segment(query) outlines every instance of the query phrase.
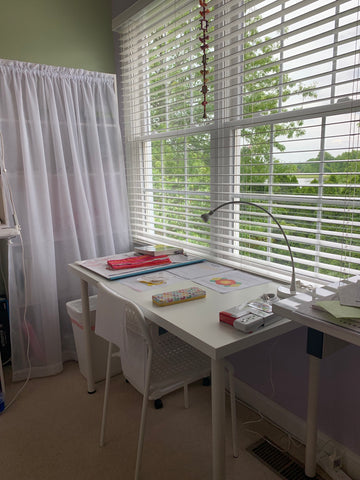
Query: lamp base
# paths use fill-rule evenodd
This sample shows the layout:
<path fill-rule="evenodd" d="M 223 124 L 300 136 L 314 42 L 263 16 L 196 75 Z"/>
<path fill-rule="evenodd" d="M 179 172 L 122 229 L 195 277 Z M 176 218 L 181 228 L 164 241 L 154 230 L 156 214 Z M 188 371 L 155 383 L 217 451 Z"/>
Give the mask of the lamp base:
<path fill-rule="evenodd" d="M 296 292 L 291 292 L 289 287 L 284 286 L 280 286 L 277 290 L 277 296 L 281 299 L 287 298 L 292 296 L 296 295 Z"/>

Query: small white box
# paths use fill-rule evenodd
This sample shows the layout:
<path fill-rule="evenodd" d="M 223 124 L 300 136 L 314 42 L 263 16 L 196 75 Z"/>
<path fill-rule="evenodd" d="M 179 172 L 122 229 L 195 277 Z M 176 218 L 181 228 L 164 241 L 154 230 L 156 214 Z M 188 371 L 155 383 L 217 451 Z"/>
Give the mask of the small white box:
<path fill-rule="evenodd" d="M 90 340 L 93 364 L 94 381 L 97 382 L 105 379 L 106 373 L 106 366 L 108 346 L 108 342 L 104 339 L 95 334 L 96 308 L 97 295 L 89 296 L 90 320 L 91 329 Z M 85 352 L 85 344 L 83 332 L 84 330 L 83 324 L 82 303 L 80 298 L 66 303 L 67 312 L 71 320 L 79 366 L 80 372 L 85 378 L 87 377 L 88 367 Z M 112 362 L 111 375 L 115 375 L 121 373 L 121 363 L 119 357 L 113 357 Z M 116 347 L 113 346 L 114 352 Z"/>

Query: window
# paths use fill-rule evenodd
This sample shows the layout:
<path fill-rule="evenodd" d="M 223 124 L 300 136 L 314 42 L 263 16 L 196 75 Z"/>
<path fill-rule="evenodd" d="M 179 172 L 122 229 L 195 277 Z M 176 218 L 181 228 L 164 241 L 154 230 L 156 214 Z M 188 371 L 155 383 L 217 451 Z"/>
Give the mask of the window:
<path fill-rule="evenodd" d="M 277 218 L 287 235 L 294 255 L 297 273 L 323 279 L 358 273 L 360 261 L 360 208 L 359 81 L 360 53 L 359 0 L 208 0 L 209 24 L 207 119 L 203 119 L 202 92 L 202 52 L 200 48 L 200 8 L 196 1 L 159 0 L 153 2 L 142 11 L 114 28 L 119 34 L 126 160 L 132 228 L 135 240 L 169 242 L 236 262 L 250 269 L 289 273 L 290 259 L 282 234 L 269 216 L 259 209 L 245 205 L 235 205 L 221 209 L 204 225 L 199 216 L 224 202 L 242 199 L 260 204 Z"/>

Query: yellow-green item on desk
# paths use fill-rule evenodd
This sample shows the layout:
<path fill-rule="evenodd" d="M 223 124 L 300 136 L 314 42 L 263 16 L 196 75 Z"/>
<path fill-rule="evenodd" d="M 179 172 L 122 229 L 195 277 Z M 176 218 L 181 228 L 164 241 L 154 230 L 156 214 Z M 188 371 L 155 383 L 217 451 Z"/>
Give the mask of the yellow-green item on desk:
<path fill-rule="evenodd" d="M 316 303 L 316 306 L 326 311 L 332 315 L 336 318 L 360 318 L 360 307 L 342 306 L 338 300 L 329 300 L 327 301 L 320 301 Z"/>

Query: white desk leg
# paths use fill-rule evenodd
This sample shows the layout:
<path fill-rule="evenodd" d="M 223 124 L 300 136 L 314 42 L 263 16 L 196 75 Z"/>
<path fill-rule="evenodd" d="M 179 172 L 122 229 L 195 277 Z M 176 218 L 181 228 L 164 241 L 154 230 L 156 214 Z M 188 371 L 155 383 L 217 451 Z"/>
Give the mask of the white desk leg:
<path fill-rule="evenodd" d="M 309 368 L 308 391 L 308 402 L 307 419 L 306 442 L 305 465 L 305 474 L 312 479 L 316 474 L 316 463 L 317 441 L 318 417 L 318 385 L 319 379 L 320 359 L 312 355 L 309 355 Z"/>
<path fill-rule="evenodd" d="M 212 391 L 212 438 L 213 474 L 212 476 L 213 480 L 225 480 L 225 399 L 224 359 L 219 359 L 217 360 L 211 359 L 212 375 L 211 379 Z"/>
<path fill-rule="evenodd" d="M 90 336 L 91 331 L 90 316 L 89 300 L 88 291 L 88 283 L 84 280 L 81 279 L 81 288 L 82 310 L 84 323 L 84 327 L 83 331 L 85 347 L 85 352 L 87 368 L 87 375 L 88 393 L 93 393 L 96 391 L 95 387 L 93 371 L 93 364 L 91 351 Z"/>

